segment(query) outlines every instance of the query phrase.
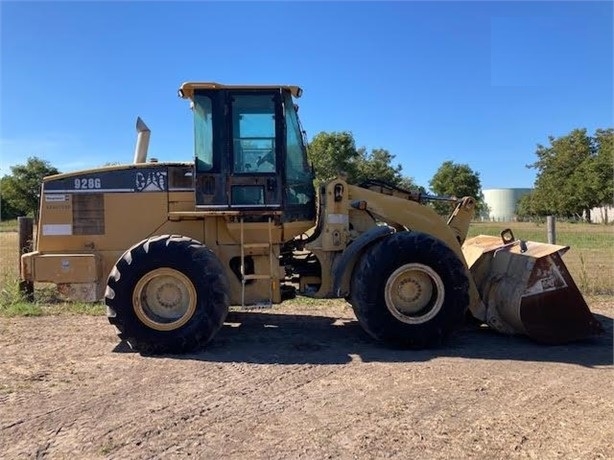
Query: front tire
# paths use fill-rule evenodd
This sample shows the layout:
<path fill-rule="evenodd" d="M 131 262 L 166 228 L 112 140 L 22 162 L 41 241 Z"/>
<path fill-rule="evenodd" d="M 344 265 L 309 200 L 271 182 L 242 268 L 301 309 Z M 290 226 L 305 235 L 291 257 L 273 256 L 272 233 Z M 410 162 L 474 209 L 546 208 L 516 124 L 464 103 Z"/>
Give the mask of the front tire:
<path fill-rule="evenodd" d="M 363 329 L 376 339 L 392 345 L 407 348 L 426 348 L 438 345 L 455 329 L 463 323 L 464 315 L 469 303 L 469 285 L 464 265 L 455 253 L 443 242 L 427 234 L 403 231 L 390 235 L 367 250 L 355 267 L 352 278 L 350 299 L 356 316 Z"/>
<path fill-rule="evenodd" d="M 188 237 L 173 235 L 163 235 L 142 241 L 126 251 L 113 268 L 108 278 L 105 296 L 108 320 L 118 329 L 120 338 L 126 340 L 131 348 L 145 354 L 174 353 L 183 353 L 209 342 L 222 326 L 229 309 L 228 283 L 223 267 L 215 254 L 201 243 Z"/>

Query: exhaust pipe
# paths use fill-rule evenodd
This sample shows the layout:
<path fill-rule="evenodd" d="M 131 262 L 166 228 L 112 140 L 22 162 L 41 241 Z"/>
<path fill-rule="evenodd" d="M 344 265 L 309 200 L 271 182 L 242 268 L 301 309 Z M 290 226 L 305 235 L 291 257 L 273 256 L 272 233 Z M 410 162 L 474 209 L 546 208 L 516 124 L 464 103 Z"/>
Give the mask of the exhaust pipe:
<path fill-rule="evenodd" d="M 147 155 L 149 142 L 151 131 L 140 117 L 137 117 L 136 125 L 137 135 L 137 140 L 134 154 L 134 158 L 133 163 L 137 164 L 146 162 Z"/>

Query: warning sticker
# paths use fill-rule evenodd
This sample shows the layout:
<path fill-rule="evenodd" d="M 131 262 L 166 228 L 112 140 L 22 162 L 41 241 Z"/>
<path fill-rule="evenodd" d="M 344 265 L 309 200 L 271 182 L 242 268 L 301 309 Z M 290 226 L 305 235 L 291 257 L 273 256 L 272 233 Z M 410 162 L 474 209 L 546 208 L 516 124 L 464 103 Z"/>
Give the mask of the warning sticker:
<path fill-rule="evenodd" d="M 45 201 L 48 202 L 63 202 L 67 201 L 67 195 L 65 194 L 45 194 Z"/>

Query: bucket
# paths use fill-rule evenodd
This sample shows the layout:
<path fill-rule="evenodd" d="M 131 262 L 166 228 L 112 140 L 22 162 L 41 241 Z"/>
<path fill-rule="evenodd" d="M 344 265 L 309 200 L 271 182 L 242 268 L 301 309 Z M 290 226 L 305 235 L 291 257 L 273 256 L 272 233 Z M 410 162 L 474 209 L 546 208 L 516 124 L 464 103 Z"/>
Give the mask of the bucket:
<path fill-rule="evenodd" d="M 523 334 L 538 342 L 549 344 L 560 344 L 586 338 L 604 332 L 601 323 L 594 317 L 564 263 L 561 257 L 570 247 L 538 242 L 515 240 L 510 229 L 503 231 L 500 237 L 481 235 L 464 241 L 463 252 L 485 308 L 478 319 L 503 334 Z"/>

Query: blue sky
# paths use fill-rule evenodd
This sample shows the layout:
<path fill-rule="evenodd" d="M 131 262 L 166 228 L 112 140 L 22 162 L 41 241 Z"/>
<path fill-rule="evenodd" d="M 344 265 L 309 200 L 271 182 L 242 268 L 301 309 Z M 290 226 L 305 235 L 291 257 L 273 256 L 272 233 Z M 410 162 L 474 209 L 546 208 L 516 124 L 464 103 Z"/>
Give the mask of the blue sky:
<path fill-rule="evenodd" d="M 532 187 L 536 172 L 524 166 L 534 161 L 536 144 L 548 144 L 548 135 L 561 136 L 578 127 L 594 130 L 613 126 L 613 2 L 291 2 L 0 2 L 1 40 L 0 101 L 0 175 L 33 154 L 49 161 L 63 172 L 98 166 L 110 161 L 131 162 L 134 148 L 136 115 L 142 116 L 152 131 L 149 155 L 163 161 L 192 160 L 192 117 L 187 103 L 175 94 L 183 81 L 217 81 L 223 83 L 279 83 L 300 85 L 305 91 L 299 102 L 301 119 L 309 139 L 321 131 L 352 131 L 358 146 L 388 149 L 403 167 L 403 172 L 424 187 L 445 160 L 466 164 L 479 173 L 483 188 Z"/>

